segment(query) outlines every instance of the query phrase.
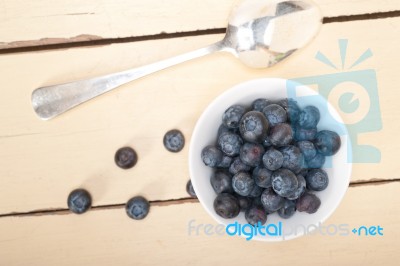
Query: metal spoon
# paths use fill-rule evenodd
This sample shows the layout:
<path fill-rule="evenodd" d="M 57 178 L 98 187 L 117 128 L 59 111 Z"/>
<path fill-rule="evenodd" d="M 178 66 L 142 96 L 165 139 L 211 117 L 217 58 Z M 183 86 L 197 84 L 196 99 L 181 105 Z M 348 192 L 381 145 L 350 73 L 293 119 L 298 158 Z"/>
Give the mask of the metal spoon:
<path fill-rule="evenodd" d="M 322 17 L 318 8 L 310 1 L 259 0 L 258 0 L 249 0 L 236 7 L 230 18 L 225 37 L 220 41 L 207 47 L 148 65 L 133 69 L 104 76 L 57 85 L 42 87 L 33 91 L 31 100 L 34 110 L 40 118 L 46 120 L 54 117 L 80 104 L 126 83 L 174 65 L 218 51 L 229 52 L 240 59 L 243 63 L 250 67 L 259 68 L 269 67 L 279 62 L 307 44 L 317 33 L 322 22 Z"/>

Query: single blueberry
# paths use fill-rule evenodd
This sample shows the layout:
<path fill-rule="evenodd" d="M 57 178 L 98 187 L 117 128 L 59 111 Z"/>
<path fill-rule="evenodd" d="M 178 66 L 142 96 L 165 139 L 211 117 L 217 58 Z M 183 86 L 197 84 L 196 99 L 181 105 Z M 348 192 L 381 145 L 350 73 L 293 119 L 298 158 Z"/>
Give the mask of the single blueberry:
<path fill-rule="evenodd" d="M 306 160 L 309 160 L 315 157 L 317 153 L 316 148 L 315 148 L 313 143 L 309 141 L 300 141 L 298 142 L 297 143 L 297 147 L 299 148 L 303 155 Z"/>
<path fill-rule="evenodd" d="M 339 135 L 335 132 L 327 130 L 322 130 L 317 133 L 315 137 L 314 144 L 318 151 L 323 155 L 327 156 L 334 155 L 339 149 L 341 145 L 341 140 Z"/>
<path fill-rule="evenodd" d="M 206 166 L 213 167 L 217 167 L 222 161 L 223 157 L 223 153 L 217 148 L 215 146 L 209 145 L 210 146 L 206 146 L 202 151 L 201 156 L 202 160 Z"/>
<path fill-rule="evenodd" d="M 239 215 L 240 209 L 239 200 L 234 196 L 230 194 L 226 193 L 221 193 L 215 198 L 213 206 L 216 213 L 223 218 L 230 219 L 235 217 Z"/>
<path fill-rule="evenodd" d="M 217 166 L 217 168 L 229 168 L 232 163 L 233 159 L 234 158 L 224 155 L 221 161 Z"/>
<path fill-rule="evenodd" d="M 223 134 L 228 132 L 232 132 L 231 129 L 230 129 L 226 126 L 223 124 L 221 124 L 218 129 L 217 135 L 217 139 L 219 139 L 219 137 Z"/>
<path fill-rule="evenodd" d="M 255 225 L 259 224 L 263 225 L 266 223 L 267 219 L 267 214 L 263 207 L 259 206 L 251 206 L 245 213 L 245 218 L 248 223 L 254 226 Z"/>
<path fill-rule="evenodd" d="M 285 200 L 285 202 L 282 208 L 277 211 L 278 214 L 281 218 L 286 219 L 287 219 L 293 216 L 296 211 L 296 204 L 294 201 L 290 200 Z"/>
<path fill-rule="evenodd" d="M 246 172 L 251 170 L 251 168 L 250 166 L 246 164 L 241 161 L 240 157 L 235 157 L 237 158 L 234 158 L 232 163 L 231 164 L 229 168 L 229 172 L 234 175 L 242 171 Z"/>
<path fill-rule="evenodd" d="M 265 151 L 263 146 L 260 144 L 250 143 L 246 143 L 241 147 L 240 152 L 240 157 L 241 161 L 250 166 L 255 167 L 259 165 L 262 160 L 262 157 Z"/>
<path fill-rule="evenodd" d="M 255 184 L 252 190 L 249 194 L 248 197 L 254 198 L 259 197 L 260 197 L 264 189 L 264 188 L 259 187 L 257 184 Z"/>
<path fill-rule="evenodd" d="M 307 164 L 308 168 L 320 168 L 324 165 L 325 161 L 325 156 L 319 153 L 317 153 L 314 157 L 309 160 L 307 160 Z"/>
<path fill-rule="evenodd" d="M 284 159 L 282 153 L 279 151 L 273 148 L 269 148 L 265 153 L 262 158 L 263 163 L 266 168 L 272 171 L 274 171 L 280 168 L 281 168 Z"/>
<path fill-rule="evenodd" d="M 284 159 L 282 167 L 290 170 L 295 173 L 299 173 L 305 166 L 305 163 L 304 158 L 299 148 L 295 146 L 291 145 L 281 148 L 280 151 L 282 152 Z"/>
<path fill-rule="evenodd" d="M 163 143 L 166 149 L 171 152 L 178 152 L 182 150 L 184 146 L 185 142 L 185 139 L 183 134 L 181 131 L 174 129 L 169 131 L 164 135 L 163 142 Z"/>
<path fill-rule="evenodd" d="M 83 189 L 74 189 L 69 195 L 67 201 L 68 208 L 74 213 L 79 214 L 81 214 L 85 212 L 91 207 L 92 201 L 91 194 L 90 196 L 89 192 Z"/>
<path fill-rule="evenodd" d="M 320 119 L 320 113 L 318 109 L 314 106 L 306 106 L 301 112 L 299 117 L 298 124 L 301 128 L 309 129 L 314 128 L 316 127 Z"/>
<path fill-rule="evenodd" d="M 189 180 L 186 185 L 186 190 L 189 195 L 194 198 L 197 198 L 197 196 L 194 190 L 191 180 Z"/>
<path fill-rule="evenodd" d="M 149 202 L 143 197 L 141 196 L 137 196 L 132 198 L 127 202 L 127 203 L 125 207 L 127 215 L 131 218 L 136 220 L 140 220 L 145 218 L 148 214 L 149 212 L 150 206 Z"/>
<path fill-rule="evenodd" d="M 236 128 L 239 126 L 239 122 L 243 115 L 245 114 L 246 110 L 244 106 L 238 105 L 234 105 L 230 107 L 223 113 L 222 120 L 225 126 L 226 126 L 229 128 Z"/>
<path fill-rule="evenodd" d="M 130 147 L 124 147 L 119 149 L 118 149 L 114 157 L 114 160 L 117 165 L 118 166 L 123 169 L 127 169 L 131 168 L 137 163 L 138 159 L 138 157 L 135 151 L 135 150 Z"/>
<path fill-rule="evenodd" d="M 294 139 L 297 141 L 313 141 L 317 133 L 317 129 L 316 127 L 309 129 L 302 128 L 298 126 L 295 126 L 294 129 Z"/>
<path fill-rule="evenodd" d="M 307 188 L 314 191 L 321 191 L 326 189 L 329 183 L 329 179 L 327 173 L 322 169 L 311 169 L 307 174 L 305 178 L 307 184 Z"/>
<path fill-rule="evenodd" d="M 288 121 L 289 121 L 294 124 L 295 122 L 296 124 L 298 120 L 301 112 L 301 110 L 296 101 L 292 99 L 288 99 L 288 106 L 284 109 L 287 111 L 288 117 Z"/>
<path fill-rule="evenodd" d="M 252 110 L 262 112 L 264 108 L 270 104 L 272 103 L 268 100 L 264 98 L 260 98 L 253 101 L 252 106 Z"/>
<path fill-rule="evenodd" d="M 269 134 L 269 138 L 271 142 L 274 146 L 283 146 L 287 145 L 291 143 L 293 139 L 293 131 L 290 125 L 285 123 L 281 123 L 283 124 L 278 124 L 271 129 Z"/>
<path fill-rule="evenodd" d="M 252 191 L 254 189 L 255 183 L 254 179 L 253 179 L 249 173 L 245 172 L 240 172 L 236 174 L 235 174 L 232 179 L 232 186 L 234 191 L 238 194 L 242 196 L 249 196 L 249 195 Z"/>
<path fill-rule="evenodd" d="M 221 134 L 218 139 L 218 145 L 222 152 L 229 156 L 235 156 L 239 154 L 241 145 L 243 144 L 243 142 L 239 135 L 230 132 L 226 132 L 226 133 Z"/>
<path fill-rule="evenodd" d="M 268 188 L 272 186 L 272 172 L 269 170 L 265 168 L 261 167 L 255 167 L 253 171 L 253 177 L 258 187 Z"/>
<path fill-rule="evenodd" d="M 311 214 L 316 212 L 319 208 L 321 204 L 321 202 L 319 198 L 315 195 L 308 192 L 306 192 L 297 200 L 296 205 L 296 209 L 301 212 L 305 212 Z"/>
<path fill-rule="evenodd" d="M 279 105 L 275 104 L 271 104 L 267 106 L 262 111 L 271 126 L 274 126 L 280 123 L 283 123 L 287 121 L 287 114 L 284 108 Z"/>
<path fill-rule="evenodd" d="M 306 176 L 307 172 L 308 174 L 309 169 L 307 168 L 303 168 L 303 170 L 302 168 L 298 174 L 299 175 L 304 176 L 302 177 Z"/>
<path fill-rule="evenodd" d="M 262 141 L 262 145 L 266 148 L 268 148 L 272 146 L 271 140 L 270 140 L 268 136 Z"/>
<path fill-rule="evenodd" d="M 245 211 L 252 206 L 253 200 L 253 198 L 249 197 L 242 196 L 238 194 L 235 194 L 235 197 L 238 199 L 240 207 L 240 211 Z"/>
<path fill-rule="evenodd" d="M 273 188 L 269 188 L 265 189 L 261 196 L 261 202 L 265 210 L 269 213 L 270 213 L 274 212 L 283 207 L 285 200 L 284 198 L 275 193 L 272 189 Z"/>
<path fill-rule="evenodd" d="M 279 195 L 283 197 L 287 197 L 293 195 L 293 193 L 297 190 L 298 186 L 298 180 L 295 174 L 291 171 L 287 169 L 282 168 L 277 170 L 273 172 L 272 177 L 272 187 L 275 192 Z"/>
<path fill-rule="evenodd" d="M 224 193 L 231 193 L 233 192 L 232 183 L 232 177 L 229 172 L 222 170 L 216 170 L 212 175 L 210 179 L 211 186 L 212 186 L 214 190 L 217 194 Z"/>
<path fill-rule="evenodd" d="M 297 189 L 290 195 L 286 198 L 290 200 L 295 200 L 299 198 L 306 190 L 306 181 L 304 177 L 301 175 L 299 174 L 295 177 L 297 177 L 298 185 Z"/>
<path fill-rule="evenodd" d="M 242 138 L 246 141 L 254 143 L 260 143 L 266 138 L 269 127 L 269 124 L 267 120 L 264 115 L 260 112 L 256 111 L 250 111 L 243 115 L 242 119 L 241 117 L 239 128 Z"/>

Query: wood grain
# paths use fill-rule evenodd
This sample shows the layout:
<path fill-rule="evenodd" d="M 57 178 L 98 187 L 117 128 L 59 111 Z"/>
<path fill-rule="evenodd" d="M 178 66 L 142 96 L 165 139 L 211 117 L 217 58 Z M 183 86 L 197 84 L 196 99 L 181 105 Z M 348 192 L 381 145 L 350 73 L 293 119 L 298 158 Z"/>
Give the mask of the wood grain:
<path fill-rule="evenodd" d="M 191 203 L 159 207 L 152 207 L 149 215 L 145 220 L 135 221 L 128 218 L 123 208 L 89 212 L 80 216 L 72 214 L 31 217 L 9 217 L 0 219 L 0 264 L 9 266 L 26 265 L 133 265 L 256 265 L 266 261 L 270 265 L 395 265 L 400 258 L 398 251 L 400 234 L 400 206 L 397 200 L 400 183 L 395 182 L 388 184 L 350 188 L 340 206 L 324 224 L 325 227 L 343 224 L 349 231 L 360 226 L 382 226 L 384 236 L 358 236 L 350 232 L 345 236 L 310 235 L 285 242 L 271 243 L 247 241 L 243 238 L 216 235 L 208 236 L 204 233 L 204 227 L 200 228 L 197 235 L 195 228 L 190 234 L 188 225 L 192 220 L 192 226 L 209 224 L 217 225 L 202 208 L 199 203 Z"/>
<path fill-rule="evenodd" d="M 269 77 L 291 78 L 320 75 L 339 72 L 313 59 L 319 49 L 339 65 L 340 60 L 337 42 L 339 38 L 349 38 L 348 62 L 354 62 L 358 56 L 369 47 L 375 55 L 353 70 L 375 69 L 378 82 L 383 130 L 359 135 L 359 142 L 375 146 L 382 152 L 381 164 L 354 164 L 352 181 L 398 178 L 398 167 L 393 161 L 397 156 L 399 146 L 397 139 L 399 127 L 398 88 L 399 80 L 397 61 L 387 59 L 399 57 L 400 40 L 392 37 L 400 34 L 400 17 L 373 21 L 363 21 L 327 24 L 313 43 L 287 61 L 267 70 L 255 70 L 247 68 L 230 55 L 222 53 L 192 61 L 126 85 L 77 108 L 53 120 L 45 122 L 38 119 L 32 109 L 30 101 L 31 91 L 40 86 L 104 74 L 141 65 L 197 48 L 221 39 L 222 35 L 215 35 L 121 44 L 101 47 L 6 55 L 0 56 L 0 67 L 3 80 L 0 101 L 0 213 L 21 212 L 53 208 L 65 208 L 68 192 L 77 187 L 85 187 L 91 191 L 96 205 L 123 203 L 133 195 L 142 194 L 151 200 L 162 200 L 186 197 L 185 185 L 189 177 L 187 163 L 188 144 L 179 154 L 171 154 L 164 149 L 161 138 L 168 129 L 177 128 L 183 131 L 189 144 L 194 124 L 202 111 L 215 97 L 235 84 L 254 78 Z M 116 167 L 113 160 L 115 151 L 126 144 L 138 151 L 139 161 L 135 168 L 125 171 Z"/>
<path fill-rule="evenodd" d="M 1 0 L 0 5 L 0 49 L 84 41 L 113 38 L 122 38 L 138 36 L 201 30 L 220 28 L 225 28 L 231 8 L 240 0 L 220 0 L 217 5 L 215 1 L 205 0 L 181 1 L 177 0 L 162 1 L 158 0 L 139 1 L 119 0 L 106 0 L 102 1 L 94 0 L 83 1 L 73 0 L 59 0 L 55 1 L 41 0 L 26 2 L 11 0 Z M 320 6 L 324 17 L 331 17 L 343 16 L 400 10 L 400 3 L 396 0 L 360 0 L 356 1 L 340 0 L 314 0 Z"/>

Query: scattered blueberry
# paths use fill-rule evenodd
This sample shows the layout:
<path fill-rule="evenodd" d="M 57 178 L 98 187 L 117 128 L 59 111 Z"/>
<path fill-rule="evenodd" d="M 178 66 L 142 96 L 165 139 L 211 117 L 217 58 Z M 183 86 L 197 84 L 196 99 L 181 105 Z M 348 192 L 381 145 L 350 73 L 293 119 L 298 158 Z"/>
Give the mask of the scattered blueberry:
<path fill-rule="evenodd" d="M 192 197 L 195 198 L 197 198 L 197 196 L 192 185 L 191 181 L 190 179 L 187 183 L 186 188 L 187 193 Z"/>
<path fill-rule="evenodd" d="M 282 168 L 273 172 L 272 177 L 272 187 L 275 192 L 276 193 L 280 196 L 285 197 L 291 196 L 297 190 L 298 186 L 298 180 L 295 174 L 289 170 L 287 169 Z"/>
<path fill-rule="evenodd" d="M 319 208 L 321 204 L 321 202 L 319 198 L 315 195 L 308 192 L 306 192 L 297 200 L 296 205 L 296 209 L 301 212 L 305 212 L 311 214 L 316 212 Z"/>
<path fill-rule="evenodd" d="M 305 165 L 304 157 L 303 156 L 299 148 L 295 146 L 290 145 L 282 148 L 279 150 L 282 152 L 284 159 L 282 167 L 290 170 L 295 173 L 297 173 L 301 171 L 301 170 Z"/>
<path fill-rule="evenodd" d="M 250 111 L 243 115 L 242 119 L 241 117 L 239 128 L 242 138 L 246 141 L 254 143 L 259 143 L 263 141 L 267 135 L 267 133 L 269 128 L 269 124 L 267 120 L 264 115 L 260 112 L 256 111 Z"/>
<path fill-rule="evenodd" d="M 132 198 L 127 202 L 127 203 L 125 207 L 127 215 L 131 218 L 136 220 L 140 220 L 145 218 L 148 214 L 149 212 L 150 206 L 149 202 L 143 197 L 141 196 L 137 196 Z"/>
<path fill-rule="evenodd" d="M 263 163 L 266 168 L 272 171 L 274 171 L 282 167 L 283 161 L 284 160 L 283 156 L 281 152 L 273 148 L 269 148 L 265 153 L 262 158 Z"/>
<path fill-rule="evenodd" d="M 127 169 L 131 168 L 137 163 L 138 157 L 135 151 L 135 150 L 130 147 L 125 147 L 118 149 L 114 157 L 115 162 L 117 165 L 118 166 L 123 169 Z"/>
<path fill-rule="evenodd" d="M 83 189 L 74 189 L 69 195 L 67 201 L 68 207 L 72 212 L 77 214 L 81 214 L 85 212 L 91 207 L 92 201 L 91 194 L 90 196 L 89 192 Z"/>
<path fill-rule="evenodd" d="M 261 202 L 265 210 L 270 213 L 274 212 L 283 207 L 285 200 L 284 198 L 278 195 L 270 188 L 269 189 L 265 189 L 261 196 Z"/>
<path fill-rule="evenodd" d="M 270 104 L 272 103 L 268 100 L 264 98 L 260 98 L 253 101 L 252 106 L 252 110 L 262 112 L 264 108 Z"/>
<path fill-rule="evenodd" d="M 231 193 L 233 192 L 232 183 L 232 177 L 229 172 L 222 170 L 216 170 L 212 175 L 210 179 L 211 186 L 212 186 L 214 190 L 217 194 L 224 193 Z"/>
<path fill-rule="evenodd" d="M 307 188 L 314 191 L 321 191 L 327 188 L 329 181 L 327 173 L 322 169 L 313 169 L 308 172 L 308 173 L 305 178 L 307 183 Z"/>
<path fill-rule="evenodd" d="M 289 124 L 283 123 L 282 124 L 278 124 L 271 129 L 269 134 L 269 138 L 271 142 L 274 146 L 283 146 L 287 145 L 291 143 L 293 139 L 293 132 L 292 128 Z"/>
<path fill-rule="evenodd" d="M 294 139 L 297 141 L 312 141 L 315 137 L 317 133 L 317 129 L 316 127 L 309 129 L 302 128 L 298 126 L 295 127 Z"/>
<path fill-rule="evenodd" d="M 332 131 L 326 130 L 322 130 L 317 133 L 315 137 L 314 144 L 318 151 L 322 154 L 326 156 L 330 156 L 335 154 L 339 149 L 341 145 L 341 141 L 340 136 L 336 133 Z"/>
<path fill-rule="evenodd" d="M 246 164 L 241 161 L 240 157 L 235 157 L 237 158 L 234 158 L 232 163 L 229 168 L 229 172 L 234 175 L 238 173 L 243 171 L 245 172 L 250 171 L 251 167 L 250 166 Z"/>
<path fill-rule="evenodd" d="M 309 141 L 299 141 L 298 143 L 297 141 L 297 146 L 300 150 L 306 160 L 309 160 L 313 158 L 317 153 L 316 148 L 315 148 L 313 143 Z"/>
<path fill-rule="evenodd" d="M 271 126 L 274 126 L 280 123 L 283 123 L 287 121 L 287 114 L 284 108 L 279 105 L 275 104 L 271 104 L 267 106 L 262 111 Z"/>
<path fill-rule="evenodd" d="M 260 144 L 248 143 L 246 143 L 241 147 L 240 152 L 240 157 L 241 161 L 250 166 L 254 167 L 258 166 L 261 162 L 262 161 L 262 157 L 265 151 L 263 146 Z"/>
<path fill-rule="evenodd" d="M 218 129 L 217 136 L 217 141 L 221 135 L 228 132 L 232 132 L 233 133 L 228 127 L 223 124 L 221 124 Z"/>
<path fill-rule="evenodd" d="M 245 211 L 252 206 L 253 200 L 251 197 L 247 197 L 236 194 L 235 196 L 238 200 L 239 201 L 240 209 L 241 211 Z"/>
<path fill-rule="evenodd" d="M 259 167 L 254 168 L 254 169 L 252 174 L 257 186 L 264 188 L 268 188 L 272 186 L 272 172 L 265 168 Z"/>
<path fill-rule="evenodd" d="M 298 185 L 297 189 L 290 195 L 286 198 L 290 200 L 295 200 L 299 198 L 306 190 L 306 182 L 305 178 L 301 175 L 300 174 L 295 177 L 297 177 Z"/>
<path fill-rule="evenodd" d="M 218 139 L 218 145 L 220 148 L 222 152 L 229 156 L 235 156 L 239 154 L 241 145 L 243 144 L 243 142 L 239 135 L 230 132 L 226 132 L 226 133 L 221 134 Z"/>
<path fill-rule="evenodd" d="M 214 201 L 214 209 L 218 215 L 224 218 L 230 219 L 235 217 L 239 214 L 240 210 L 239 200 L 234 196 L 230 194 L 226 193 L 221 193 L 223 194 L 218 194 Z"/>
<path fill-rule="evenodd" d="M 222 120 L 225 126 L 226 126 L 229 128 L 236 128 L 239 126 L 239 122 L 242 117 L 245 113 L 246 111 L 245 107 L 244 107 L 240 105 L 234 105 L 230 107 L 223 113 Z"/>
<path fill-rule="evenodd" d="M 267 215 L 265 210 L 260 206 L 258 206 L 252 205 L 245 213 L 245 218 L 248 223 L 252 225 L 256 225 L 259 223 L 262 225 L 266 223 L 267 219 Z"/>
<path fill-rule="evenodd" d="M 234 158 L 224 155 L 221 161 L 217 166 L 217 168 L 229 168 L 232 163 L 233 159 Z"/>
<path fill-rule="evenodd" d="M 181 131 L 175 129 L 169 131 L 165 134 L 163 139 L 163 143 L 166 149 L 171 152 L 178 152 L 182 150 L 184 146 L 185 142 L 185 140 L 184 136 Z"/>
<path fill-rule="evenodd" d="M 205 165 L 211 167 L 217 167 L 222 161 L 223 157 L 223 153 L 217 148 L 215 146 L 209 145 L 210 146 L 206 146 L 202 151 L 201 158 Z"/>
<path fill-rule="evenodd" d="M 245 172 L 240 172 L 236 174 L 235 174 L 232 179 L 232 186 L 234 191 L 238 194 L 242 196 L 248 196 L 252 191 L 255 185 L 255 181 L 254 180 L 249 173 Z"/>
<path fill-rule="evenodd" d="M 287 100 L 288 104 L 287 108 L 284 109 L 287 111 L 288 117 L 288 121 L 290 121 L 292 123 L 297 123 L 298 119 L 299 121 L 299 115 L 300 117 L 301 110 L 298 105 L 296 101 L 292 99 L 289 99 Z"/>
<path fill-rule="evenodd" d="M 320 168 L 324 165 L 325 161 L 325 156 L 319 153 L 317 153 L 312 159 L 308 160 L 307 159 L 307 164 L 308 168 Z"/>
<path fill-rule="evenodd" d="M 299 117 L 298 124 L 301 128 L 309 129 L 314 128 L 316 127 L 320 119 L 320 113 L 318 109 L 314 106 L 306 106 L 301 112 Z"/>
<path fill-rule="evenodd" d="M 287 219 L 293 216 L 296 210 L 296 204 L 294 201 L 290 200 L 285 200 L 285 202 L 282 208 L 277 211 L 278 214 L 281 218 L 286 219 Z"/>

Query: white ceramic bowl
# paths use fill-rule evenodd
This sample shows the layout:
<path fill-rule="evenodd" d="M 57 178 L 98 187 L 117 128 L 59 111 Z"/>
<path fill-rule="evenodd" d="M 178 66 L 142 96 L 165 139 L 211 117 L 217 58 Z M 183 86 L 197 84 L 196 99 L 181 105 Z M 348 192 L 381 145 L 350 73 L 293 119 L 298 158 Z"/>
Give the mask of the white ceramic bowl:
<path fill-rule="evenodd" d="M 189 169 L 193 186 L 199 200 L 207 212 L 220 224 L 226 225 L 236 222 L 240 224 L 247 224 L 242 211 L 235 219 L 225 219 L 217 215 L 213 208 L 213 204 L 216 194 L 210 185 L 210 179 L 213 169 L 205 166 L 201 159 L 201 152 L 204 147 L 211 144 L 215 144 L 218 127 L 221 123 L 222 114 L 230 105 L 237 104 L 250 105 L 252 101 L 258 98 L 265 98 L 273 100 L 285 98 L 295 98 L 301 108 L 307 105 L 313 105 L 319 108 L 321 113 L 321 119 L 318 125 L 318 130 L 325 129 L 330 129 L 334 131 L 340 131 L 342 145 L 339 151 L 325 163 L 324 168 L 329 176 L 329 186 L 323 191 L 314 193 L 321 199 L 322 204 L 316 213 L 310 214 L 297 212 L 290 219 L 282 219 L 276 213 L 268 216 L 266 225 L 271 224 L 282 225 L 282 236 L 253 236 L 253 240 L 270 241 L 278 241 L 292 239 L 309 233 L 326 220 L 338 206 L 348 188 L 351 172 L 351 149 L 346 128 L 337 112 L 325 99 L 309 88 L 284 79 L 270 78 L 253 80 L 239 84 L 228 90 L 214 100 L 204 111 L 196 124 L 191 140 L 189 152 Z M 296 97 L 292 94 L 296 92 Z"/>

